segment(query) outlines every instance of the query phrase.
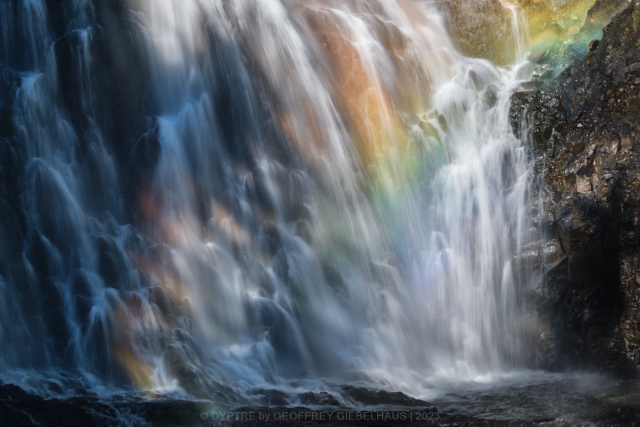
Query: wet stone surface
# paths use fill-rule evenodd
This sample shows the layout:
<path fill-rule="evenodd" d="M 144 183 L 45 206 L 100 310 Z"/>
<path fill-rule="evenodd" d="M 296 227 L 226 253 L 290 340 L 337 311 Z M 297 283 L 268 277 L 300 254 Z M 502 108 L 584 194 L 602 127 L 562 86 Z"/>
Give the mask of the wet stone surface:
<path fill-rule="evenodd" d="M 537 214 L 537 225 L 545 232 L 540 244 L 558 248 L 552 255 L 541 250 L 537 263 L 544 276 L 541 286 L 532 290 L 530 297 L 536 308 L 540 322 L 538 350 L 541 367 L 554 370 L 582 367 L 603 371 L 623 379 L 637 378 L 640 359 L 639 305 L 640 283 L 637 273 L 640 269 L 640 69 L 639 31 L 636 24 L 640 8 L 633 2 L 605 28 L 602 40 L 594 44 L 584 59 L 577 60 L 556 78 L 538 90 L 527 90 L 514 95 L 512 110 L 513 127 L 520 130 L 523 118 L 529 126 L 525 133 L 530 136 L 537 183 L 532 200 L 532 208 Z"/>
<path fill-rule="evenodd" d="M 45 399 L 28 393 L 14 385 L 0 385 L 0 426 L 149 426 L 166 427 L 183 426 L 194 427 L 217 426 L 239 427 L 260 426 L 444 426 L 572 426 L 576 425 L 625 426 L 640 425 L 640 387 L 634 383 L 617 383 L 593 377 L 585 381 L 583 376 L 553 378 L 524 386 L 520 384 L 447 394 L 432 403 L 411 398 L 403 394 L 350 386 L 339 386 L 333 394 L 342 393 L 344 401 L 358 400 L 354 403 L 340 403 L 330 392 L 308 392 L 297 395 L 287 395 L 277 390 L 261 390 L 262 395 L 279 395 L 288 402 L 299 400 L 307 404 L 229 406 L 207 400 L 181 400 L 158 396 L 141 396 L 134 393 L 112 395 L 99 397 L 84 389 L 75 390 L 73 396 L 64 393 L 59 397 Z"/>

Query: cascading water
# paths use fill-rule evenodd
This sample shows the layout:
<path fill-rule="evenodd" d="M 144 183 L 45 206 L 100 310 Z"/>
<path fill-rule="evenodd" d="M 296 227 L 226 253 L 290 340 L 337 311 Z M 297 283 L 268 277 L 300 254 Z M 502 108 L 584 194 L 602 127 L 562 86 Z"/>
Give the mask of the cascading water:
<path fill-rule="evenodd" d="M 524 145 L 512 134 L 508 113 L 511 94 L 528 75 L 524 65 L 498 69 L 488 61 L 461 56 L 447 33 L 444 15 L 433 2 L 389 0 L 128 0 L 125 19 L 135 31 L 115 30 L 97 17 L 103 2 L 68 0 L 61 11 L 45 0 L 2 1 L 0 50 L 6 93 L 12 93 L 11 134 L 3 135 L 4 150 L 23 162 L 18 203 L 25 213 L 15 219 L 20 236 L 4 232 L 0 260 L 0 363 L 6 380 L 25 370 L 77 369 L 89 384 L 135 384 L 143 390 L 183 390 L 196 395 L 213 395 L 225 384 L 239 392 L 260 385 L 277 386 L 289 378 L 357 380 L 422 396 L 440 380 L 457 381 L 534 366 L 528 331 L 534 326 L 517 294 L 529 276 L 518 259 L 530 232 L 526 205 L 530 174 Z M 119 94 L 101 80 L 110 35 L 126 41 L 139 59 L 145 96 L 139 107 L 143 117 L 136 141 L 125 149 L 124 124 L 105 119 L 122 105 L 107 106 Z M 516 7 L 510 24 L 519 62 L 524 60 L 524 30 Z M 133 66 L 113 59 L 108 68 Z"/>

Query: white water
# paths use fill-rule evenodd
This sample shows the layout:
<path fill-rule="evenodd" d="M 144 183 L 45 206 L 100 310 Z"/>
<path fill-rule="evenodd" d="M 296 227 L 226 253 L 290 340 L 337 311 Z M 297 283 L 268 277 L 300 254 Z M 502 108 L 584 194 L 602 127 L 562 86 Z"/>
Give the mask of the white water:
<path fill-rule="evenodd" d="M 18 284 L 6 273 L 0 290 L 6 309 L 0 315 L 0 337 L 9 341 L 0 351 L 0 363 L 5 369 L 75 367 L 96 384 L 125 380 L 143 389 L 213 393 L 221 382 L 241 391 L 256 386 L 282 386 L 290 378 L 352 380 L 426 397 L 437 384 L 499 378 L 514 370 L 535 367 L 528 333 L 534 326 L 516 292 L 529 279 L 518 258 L 530 231 L 526 207 L 530 170 L 523 144 L 513 135 L 509 121 L 510 94 L 528 77 L 516 8 L 513 32 L 520 64 L 504 68 L 459 54 L 447 33 L 443 16 L 428 1 L 130 0 L 131 17 L 142 27 L 150 69 L 161 154 L 150 185 L 138 195 L 140 230 L 126 224 L 118 189 L 126 178 L 118 175 L 112 144 L 104 141 L 91 74 L 94 11 L 90 2 L 75 0 L 73 25 L 66 31 L 78 37 L 77 66 L 82 80 L 82 112 L 88 117 L 88 131 L 79 136 L 60 98 L 53 43 L 48 33 L 44 0 L 23 0 L 12 17 L 7 2 L 0 2 L 0 23 L 27 38 L 25 61 L 8 65 L 22 71 L 14 108 L 17 137 L 28 156 L 23 197 L 29 228 L 42 234 L 50 271 L 44 275 L 24 257 L 36 300 L 43 285 L 60 290 L 67 334 L 54 334 L 48 326 L 56 319 L 42 296 L 35 321 L 18 328 L 16 319 L 29 316 L 16 298 Z M 83 320 L 74 283 L 79 274 L 89 286 L 90 315 Z M 0 58 L 11 58 L 19 41 L 3 33 Z M 101 269 L 105 251 L 119 256 L 117 272 Z M 77 162 L 80 138 L 89 148 L 92 162 Z M 37 285 L 46 275 L 52 284 Z"/>

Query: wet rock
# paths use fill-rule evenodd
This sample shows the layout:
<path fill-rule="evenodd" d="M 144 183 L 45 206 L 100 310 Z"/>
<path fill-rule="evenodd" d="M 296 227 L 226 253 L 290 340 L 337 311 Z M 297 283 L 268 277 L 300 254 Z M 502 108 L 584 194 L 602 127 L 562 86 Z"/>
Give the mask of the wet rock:
<path fill-rule="evenodd" d="M 0 402 L 0 424 L 8 426 L 25 426 L 23 427 L 37 426 L 31 420 L 29 415 L 20 410 L 15 409 L 4 402 Z"/>
<path fill-rule="evenodd" d="M 66 30 L 65 7 L 65 2 L 58 0 L 45 0 L 48 14 L 48 21 L 54 36 L 57 38 L 63 36 Z"/>
<path fill-rule="evenodd" d="M 13 101 L 15 97 L 16 90 L 20 82 L 19 77 L 15 72 L 4 66 L 0 65 L 0 137 L 10 137 L 14 136 L 13 109 Z"/>
<path fill-rule="evenodd" d="M 77 37 L 72 34 L 57 40 L 54 45 L 54 50 L 56 57 L 56 61 L 59 92 L 68 111 L 71 117 L 71 120 L 78 134 L 81 138 L 89 125 L 87 117 L 84 114 L 82 108 L 82 79 L 79 72 L 77 59 L 74 56 L 74 50 L 76 53 L 79 47 Z"/>
<path fill-rule="evenodd" d="M 35 227 L 45 236 L 62 256 L 65 261 L 73 258 L 72 252 L 80 245 L 80 230 L 83 220 L 75 200 L 69 192 L 66 184 L 59 179 L 58 171 L 46 161 L 39 158 L 33 158 L 26 164 L 26 191 L 32 195 L 29 199 L 25 201 L 26 209 L 33 212 L 46 213 L 38 215 L 33 222 Z"/>
<path fill-rule="evenodd" d="M 74 306 L 76 314 L 78 321 L 85 325 L 88 324 L 89 319 L 89 315 L 93 307 L 93 301 L 89 298 L 78 295 L 74 297 Z"/>
<path fill-rule="evenodd" d="M 422 131 L 429 137 L 438 137 L 438 132 L 436 128 L 430 123 L 426 121 L 420 121 L 419 126 Z M 495 103 L 496 96 L 495 92 L 488 89 L 486 96 L 490 99 L 487 103 L 491 102 Z"/>
<path fill-rule="evenodd" d="M 576 176 L 576 186 L 577 192 L 582 194 L 589 193 L 592 191 L 592 185 L 590 181 L 589 180 L 579 176 Z"/>
<path fill-rule="evenodd" d="M 46 277 L 52 274 L 51 259 L 52 248 L 49 242 L 45 240 L 37 229 L 32 229 L 28 232 L 25 254 L 27 259 L 37 274 L 42 277 Z"/>
<path fill-rule="evenodd" d="M 42 300 L 42 305 L 45 311 L 57 309 L 63 307 L 63 299 L 59 288 L 57 284 L 49 277 L 42 279 L 40 294 L 41 292 Z"/>
<path fill-rule="evenodd" d="M 593 41 L 588 52 L 541 89 L 518 94 L 513 98 L 512 121 L 515 131 L 519 130 L 523 112 L 526 107 L 532 128 L 533 154 L 540 185 L 533 191 L 547 201 L 540 216 L 553 218 L 546 232 L 548 241 L 558 241 L 567 257 L 543 270 L 543 289 L 536 303 L 542 327 L 540 333 L 540 352 L 548 355 L 546 366 L 555 369 L 590 367 L 627 378 L 638 375 L 640 360 L 640 322 L 635 318 L 639 286 L 634 273 L 640 270 L 640 124 L 640 92 L 632 76 L 638 69 L 637 37 L 631 30 L 639 12 L 638 6 L 632 4 L 603 30 L 603 38 L 596 49 Z M 594 13 L 607 14 L 606 2 L 597 1 Z M 621 5 L 610 1 L 611 11 Z"/>
<path fill-rule="evenodd" d="M 85 349 L 87 356 L 92 359 L 93 365 L 100 374 L 104 376 L 115 376 L 115 382 L 124 378 L 120 370 L 117 369 L 110 356 L 110 338 L 108 335 L 109 328 L 102 319 L 101 316 L 95 316 L 89 320 L 89 326 L 83 327 L 82 332 L 85 339 Z M 128 384 L 128 381 L 122 383 Z"/>
<path fill-rule="evenodd" d="M 347 385 L 342 388 L 345 396 L 359 403 L 367 405 L 391 405 L 411 407 L 426 407 L 430 406 L 428 403 L 408 396 L 400 392 L 376 391 L 365 388 L 356 387 Z"/>
<path fill-rule="evenodd" d="M 260 238 L 262 245 L 266 251 L 271 254 L 276 254 L 282 246 L 280 235 L 277 224 L 271 221 L 265 221 L 262 226 L 263 233 L 262 231 Z"/>
<path fill-rule="evenodd" d="M 337 407 L 341 406 L 334 396 L 326 392 L 315 393 L 311 392 L 299 394 L 300 403 L 304 405 L 329 406 Z"/>
<path fill-rule="evenodd" d="M 160 157 L 161 148 L 158 134 L 159 128 L 156 120 L 150 118 L 144 120 L 144 132 L 138 138 L 129 155 L 128 163 L 125 168 L 127 174 L 131 180 L 130 187 L 133 192 L 130 196 L 135 198 L 139 192 L 149 185 L 153 177 L 153 173 Z"/>
<path fill-rule="evenodd" d="M 226 407 L 207 401 L 185 401 L 166 400 L 162 401 L 151 401 L 135 403 L 135 404 L 124 402 L 119 406 L 139 416 L 151 425 L 155 427 L 170 427 L 182 425 L 191 426 L 211 426 L 216 424 L 211 419 L 212 408 L 216 408 L 222 412 L 226 412 Z M 207 420 L 203 420 L 200 415 L 204 412 L 208 412 Z M 221 426 L 226 424 L 230 423 L 220 423 Z"/>
<path fill-rule="evenodd" d="M 70 338 L 70 336 L 64 304 L 63 296 L 61 290 L 61 286 L 50 277 L 46 277 L 40 281 L 40 287 L 39 298 L 42 308 L 41 316 L 45 327 L 48 332 L 47 338 L 54 355 L 60 359 L 64 358 L 65 349 Z"/>
<path fill-rule="evenodd" d="M 94 25 L 87 29 L 88 34 L 66 30 L 74 27 L 72 5 L 68 2 L 47 0 L 50 22 L 55 40 L 53 48 L 56 58 L 58 91 L 80 142 L 76 155 L 86 174 L 87 186 L 100 178 L 99 168 L 93 167 L 92 146 L 98 140 L 105 145 L 106 152 L 98 150 L 100 156 L 109 155 L 114 157 L 117 172 L 123 173 L 139 136 L 144 130 L 139 126 L 144 117 L 153 114 L 153 97 L 147 95 L 152 82 L 147 56 L 144 52 L 144 35 L 141 27 L 132 19 L 129 2 L 99 0 L 92 2 Z M 130 209 L 136 201 L 134 196 L 139 188 L 123 178 L 123 191 L 126 196 L 124 201 Z M 91 88 L 91 106 L 86 95 L 87 87 Z M 95 188 L 87 188 L 88 197 L 95 194 Z M 95 197 L 91 200 L 94 205 L 105 197 Z M 86 57 L 80 54 L 86 49 L 91 53 Z M 142 168 L 141 173 L 146 172 L 147 168 Z"/>
<path fill-rule="evenodd" d="M 78 272 L 74 278 L 71 288 L 72 292 L 72 295 L 76 295 L 81 296 L 87 298 L 91 298 L 92 295 L 91 286 L 86 275 L 82 272 Z"/>
<path fill-rule="evenodd" d="M 70 335 L 66 315 L 62 307 L 58 307 L 46 311 L 43 317 L 48 333 L 49 331 L 48 343 L 52 351 L 49 355 L 58 358 L 58 363 L 63 364 L 66 358 L 65 351 L 70 338 Z"/>
<path fill-rule="evenodd" d="M 166 315 L 172 313 L 175 309 L 175 303 L 167 293 L 164 288 L 160 287 L 154 287 L 149 290 L 149 296 L 150 302 L 154 303 L 163 314 Z"/>
<path fill-rule="evenodd" d="M 272 389 L 268 390 L 258 389 L 251 392 L 251 394 L 261 396 L 259 400 L 261 405 L 276 407 L 280 407 L 288 405 L 290 403 L 287 394 L 277 390 Z"/>
<path fill-rule="evenodd" d="M 303 220 L 301 220 L 296 223 L 295 231 L 295 235 L 300 238 L 304 240 L 307 244 L 311 245 L 312 241 L 311 228 L 308 222 Z"/>
<path fill-rule="evenodd" d="M 69 426 L 73 427 L 88 426 L 105 426 L 114 425 L 117 421 L 117 413 L 111 408 L 92 399 L 84 398 L 74 398 L 66 400 L 52 399 L 46 400 L 38 396 L 29 394 L 17 386 L 0 384 L 0 421 L 9 420 L 1 425 L 14 426 L 39 426 L 58 427 Z M 16 414 L 25 415 L 23 417 Z"/>
<path fill-rule="evenodd" d="M 506 48 L 504 41 L 510 39 L 509 28 L 510 15 L 508 10 L 503 6 L 499 0 L 453 0 L 446 3 L 449 13 L 451 30 L 460 50 L 467 55 L 488 59 L 497 64 L 505 64 L 510 62 L 509 54 L 510 49 Z"/>
<path fill-rule="evenodd" d="M 22 223 L 22 212 L 21 210 L 17 212 L 12 208 L 10 204 L 0 198 L 0 229 L 2 232 L 0 235 L 0 243 L 4 249 L 6 256 L 13 258 L 13 262 L 19 262 L 19 257 L 18 256 L 22 251 L 24 237 Z"/>
<path fill-rule="evenodd" d="M 212 398 L 224 403 L 237 402 L 238 398 L 236 394 L 230 387 L 211 380 L 203 373 L 206 371 L 203 362 L 206 359 L 201 349 L 196 341 L 184 331 L 176 329 L 174 338 L 167 341 L 171 342 L 165 347 L 164 362 L 168 368 L 172 376 L 178 380 L 181 387 L 193 396 L 203 399 Z"/>
<path fill-rule="evenodd" d="M 50 380 L 47 385 L 48 390 L 54 393 L 59 394 L 63 394 L 64 390 L 60 383 L 58 381 Z"/>
<path fill-rule="evenodd" d="M 24 173 L 24 153 L 22 149 L 13 138 L 0 138 L 0 197 L 14 213 L 18 217 L 19 225 L 23 232 L 26 232 L 26 220 L 22 211 L 22 200 L 20 196 L 24 186 L 22 180 Z"/>
<path fill-rule="evenodd" d="M 357 408 L 331 407 L 321 411 L 301 406 L 245 406 L 225 404 L 212 399 L 192 400 L 177 400 L 162 396 L 152 399 L 129 395 L 99 398 L 81 389 L 77 390 L 74 397 L 66 398 L 45 399 L 27 393 L 17 386 L 0 384 L 0 422 L 6 421 L 3 426 L 83 426 L 119 426 L 128 421 L 133 425 L 148 425 L 156 427 L 172 427 L 180 425 L 199 427 L 218 425 L 233 427 L 255 427 L 268 425 L 273 427 L 296 426 L 314 427 L 319 426 L 333 427 L 344 426 L 372 427 L 436 425 L 466 427 L 531 427 L 556 420 L 552 417 L 539 417 L 534 420 L 508 419 L 505 413 L 500 413 L 500 419 L 495 419 L 488 413 L 476 417 L 452 413 L 440 412 L 436 407 L 397 408 L 387 411 L 394 403 L 381 401 L 384 408 L 363 410 Z M 576 423 L 595 424 L 603 427 L 624 426 L 640 421 L 638 407 L 633 395 L 608 397 L 605 402 L 595 401 L 593 406 L 599 409 L 572 418 Z M 260 394 L 266 394 L 267 390 L 255 390 Z M 323 392 L 314 395 L 324 396 Z"/>
<path fill-rule="evenodd" d="M 95 236 L 95 244 L 98 254 L 98 272 L 108 286 L 116 288 L 120 287 L 122 284 L 120 279 L 122 274 L 126 271 L 126 264 L 124 258 L 115 241 L 110 236 Z"/>

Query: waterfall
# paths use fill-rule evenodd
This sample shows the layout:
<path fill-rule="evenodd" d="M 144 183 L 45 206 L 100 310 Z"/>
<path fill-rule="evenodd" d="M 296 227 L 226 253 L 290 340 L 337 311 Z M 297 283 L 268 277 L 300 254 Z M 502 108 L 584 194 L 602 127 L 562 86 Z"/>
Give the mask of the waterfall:
<path fill-rule="evenodd" d="M 519 9 L 506 1 L 515 42 L 508 42 L 519 65 L 498 68 L 486 60 L 462 56 L 448 33 L 447 17 L 437 2 L 400 0 L 128 0 L 123 9 L 95 0 L 64 0 L 61 7 L 44 0 L 0 0 L 2 99 L 10 118 L 2 133 L 3 177 L 11 174 L 18 182 L 3 194 L 3 229 L 0 257 L 0 367 L 4 373 L 56 370 L 75 372 L 91 384 L 135 385 L 143 390 L 183 390 L 193 395 L 213 395 L 225 385 L 239 392 L 263 384 L 280 385 L 290 379 L 358 381 L 420 395 L 440 380 L 459 381 L 533 367 L 529 334 L 533 324 L 519 291 L 530 277 L 519 259 L 530 233 L 527 199 L 531 169 L 524 144 L 512 134 L 509 114 L 510 96 L 531 73 L 525 64 L 525 29 Z M 15 172 L 7 168 L 15 158 Z"/>

